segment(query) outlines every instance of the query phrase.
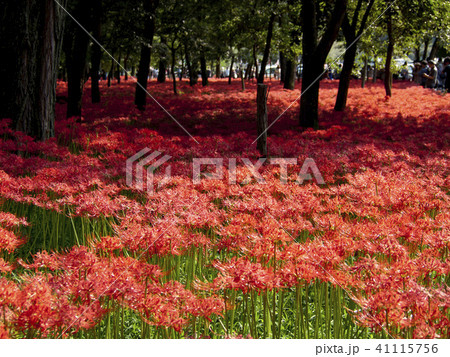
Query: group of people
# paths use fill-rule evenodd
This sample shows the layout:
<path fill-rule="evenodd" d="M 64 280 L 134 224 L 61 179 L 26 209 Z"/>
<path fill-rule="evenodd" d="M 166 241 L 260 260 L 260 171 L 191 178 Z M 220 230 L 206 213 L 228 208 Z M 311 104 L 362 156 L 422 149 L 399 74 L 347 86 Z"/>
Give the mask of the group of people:
<path fill-rule="evenodd" d="M 442 89 L 443 91 L 450 92 L 450 57 L 448 57 L 443 60 L 445 61 L 439 61 L 437 64 L 435 61 L 431 60 L 415 63 L 413 73 L 413 78 L 414 82 L 421 85 L 426 88 L 437 89 Z"/>

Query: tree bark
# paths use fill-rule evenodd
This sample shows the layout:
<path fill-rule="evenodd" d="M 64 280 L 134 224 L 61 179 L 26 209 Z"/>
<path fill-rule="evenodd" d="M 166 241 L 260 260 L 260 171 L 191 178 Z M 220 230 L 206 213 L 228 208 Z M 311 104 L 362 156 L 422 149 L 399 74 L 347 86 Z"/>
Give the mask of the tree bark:
<path fill-rule="evenodd" d="M 82 98 L 84 84 L 86 80 L 87 54 L 89 42 L 89 37 L 84 30 L 77 24 L 73 23 L 73 27 L 69 36 L 72 36 L 72 32 L 73 30 L 73 41 L 69 49 L 70 53 L 66 54 L 66 58 L 68 66 L 68 94 L 67 117 L 76 117 L 81 120 Z M 79 0 L 74 11 L 74 16 L 80 23 L 83 27 L 89 30 L 91 10 L 90 3 L 88 0 Z"/>
<path fill-rule="evenodd" d="M 351 79 L 351 75 L 356 57 L 357 51 L 358 39 L 362 34 L 365 29 L 368 18 L 375 2 L 374 0 L 370 0 L 367 6 L 358 30 L 357 29 L 358 18 L 363 4 L 363 0 L 359 0 L 355 9 L 351 23 L 346 13 L 342 25 L 344 36 L 346 40 L 346 45 L 347 49 L 345 53 L 343 67 L 340 75 L 338 92 L 334 109 L 337 111 L 341 111 L 345 109 L 347 104 L 348 92 Z"/>
<path fill-rule="evenodd" d="M 176 55 L 176 50 L 172 44 L 171 50 L 172 56 L 171 64 L 171 68 L 173 87 L 173 91 L 175 95 L 178 95 L 177 88 L 175 69 Z"/>
<path fill-rule="evenodd" d="M 257 133 L 258 137 L 257 142 L 257 149 L 263 157 L 267 157 L 267 136 L 268 118 L 267 105 L 268 89 L 268 85 L 258 83 L 257 88 Z"/>
<path fill-rule="evenodd" d="M 201 53 L 200 59 L 201 71 L 202 82 L 202 86 L 207 86 L 208 84 L 208 78 L 206 64 L 206 59 L 204 53 Z"/>
<path fill-rule="evenodd" d="M 219 72 L 221 72 L 220 67 L 220 57 L 217 59 L 215 71 L 216 73 L 216 78 L 220 78 L 221 73 Z"/>
<path fill-rule="evenodd" d="M 268 27 L 265 47 L 262 61 L 260 65 L 260 70 L 258 78 L 258 83 L 262 83 L 264 82 L 265 72 L 266 66 L 269 58 L 271 45 L 271 42 L 273 34 L 273 28 L 275 19 L 275 15 L 273 12 L 270 17 Z"/>
<path fill-rule="evenodd" d="M 356 58 L 357 48 L 356 46 L 351 46 L 353 47 L 348 48 L 344 56 L 344 61 L 339 81 L 339 87 L 338 91 L 335 105 L 334 110 L 341 111 L 345 109 L 347 104 L 348 92 L 349 87 L 351 79 L 351 74 L 353 69 L 355 58 Z"/>
<path fill-rule="evenodd" d="M 55 104 L 56 98 L 55 90 L 63 33 L 65 15 L 63 11 L 53 0 L 38 1 L 30 1 L 19 0 L 7 2 L 3 5 L 0 26 L 0 50 L 3 62 L 0 71 L 2 80 L 0 84 L 0 117 L 12 119 L 13 128 L 23 132 L 39 140 L 46 140 L 54 135 Z M 61 1 L 61 6 L 66 6 L 66 1 Z"/>
<path fill-rule="evenodd" d="M 319 125 L 318 114 L 318 101 L 320 81 L 319 78 L 323 74 L 325 61 L 333 44 L 336 39 L 346 11 L 347 5 L 347 0 L 336 0 L 334 8 L 325 30 L 320 41 L 318 41 L 317 14 L 316 1 L 312 0 L 304 0 L 302 9 L 303 31 L 303 69 L 302 94 L 300 104 L 299 124 L 303 127 L 318 129 Z"/>
<path fill-rule="evenodd" d="M 92 45 L 91 56 L 91 99 L 92 103 L 99 103 L 101 100 L 101 96 L 99 87 L 101 54 L 101 48 L 95 41 Z M 93 13 L 92 20 L 93 36 L 97 41 L 101 42 L 101 30 L 102 8 L 102 0 L 93 0 Z"/>
<path fill-rule="evenodd" d="M 294 90 L 295 88 L 295 84 L 296 64 L 297 64 L 294 60 L 288 59 L 290 60 L 285 60 L 285 66 L 284 85 L 284 89 Z"/>
<path fill-rule="evenodd" d="M 367 68 L 368 64 L 367 62 L 367 58 L 365 58 L 364 61 L 364 65 L 362 71 L 361 88 L 364 88 L 365 86 L 366 81 L 367 77 Z"/>
<path fill-rule="evenodd" d="M 427 60 L 427 55 L 428 51 L 429 41 L 430 40 L 426 39 L 424 44 L 424 48 L 422 60 Z"/>
<path fill-rule="evenodd" d="M 229 73 L 228 84 L 231 84 L 232 74 L 234 62 L 234 57 L 235 59 L 234 55 L 232 55 L 231 62 L 229 70 Z"/>
<path fill-rule="evenodd" d="M 158 74 L 157 81 L 160 83 L 164 83 L 166 79 L 166 71 L 167 63 L 166 52 L 161 49 L 159 59 L 158 70 Z M 166 47 L 166 41 L 164 37 L 161 37 L 161 45 L 165 47 Z"/>
<path fill-rule="evenodd" d="M 430 59 L 434 59 L 436 56 L 439 49 L 439 45 L 440 45 L 438 36 L 436 37 L 433 43 L 430 53 Z"/>
<path fill-rule="evenodd" d="M 284 83 L 285 79 L 286 67 L 287 65 L 285 56 L 283 52 L 281 51 L 279 52 L 280 66 L 280 82 Z"/>
<path fill-rule="evenodd" d="M 135 104 L 140 111 L 145 109 L 147 93 L 146 93 L 152 49 L 153 39 L 155 31 L 155 12 L 159 2 L 159 0 L 144 0 L 144 10 L 147 16 L 144 26 L 144 30 L 143 37 L 145 42 L 141 47 L 139 66 L 137 76 L 137 82 L 135 96 Z"/>
<path fill-rule="evenodd" d="M 391 97 L 392 95 L 392 78 L 391 67 L 392 59 L 394 51 L 394 43 L 392 23 L 392 13 L 390 7 L 387 12 L 387 23 L 388 41 L 388 45 L 385 66 L 385 75 L 384 84 L 386 96 Z"/>

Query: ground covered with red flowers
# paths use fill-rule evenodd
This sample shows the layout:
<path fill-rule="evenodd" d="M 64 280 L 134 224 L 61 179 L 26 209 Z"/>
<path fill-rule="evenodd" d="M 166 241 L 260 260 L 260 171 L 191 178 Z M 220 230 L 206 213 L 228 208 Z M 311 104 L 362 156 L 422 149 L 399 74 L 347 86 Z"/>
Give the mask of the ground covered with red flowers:
<path fill-rule="evenodd" d="M 149 91 L 193 137 L 187 133 L 149 97 L 145 113 L 133 107 L 134 82 L 102 86 L 102 103 L 91 105 L 89 86 L 85 92 L 82 122 L 65 118 L 65 103 L 57 104 L 56 138 L 42 144 L 9 129 L 7 118 L 0 122 L 0 337 L 158 338 L 223 338 L 227 337 L 280 338 L 358 338 L 362 337 L 449 338 L 450 298 L 449 281 L 450 215 L 450 98 L 408 83 L 394 83 L 393 98 L 385 98 L 382 85 L 369 83 L 364 90 L 356 80 L 350 87 L 348 111 L 333 112 L 338 82 L 322 81 L 320 97 L 320 131 L 302 130 L 298 126 L 298 102 L 283 114 L 269 130 L 268 149 L 270 158 L 295 158 L 299 164 L 288 166 L 286 185 L 279 180 L 283 174 L 279 165 L 261 164 L 258 181 L 243 158 L 256 163 L 256 83 L 247 83 L 244 93 L 238 80 L 231 85 L 218 79 L 205 88 L 181 83 L 178 97 L 171 93 L 171 83 L 150 82 Z M 146 147 L 172 157 L 154 173 L 158 182 L 170 165 L 171 179 L 150 193 L 126 185 L 125 160 Z M 203 179 L 193 183 L 193 158 L 222 158 L 225 167 L 236 158 L 236 184 L 230 184 L 230 171 L 226 169 L 222 180 Z M 270 124 L 300 95 L 300 90 L 288 91 L 272 81 L 268 101 Z M 326 184 L 319 184 L 313 179 L 296 182 L 301 167 L 307 158 L 313 158 Z M 64 83 L 58 83 L 58 95 L 64 96 L 67 90 Z M 207 165 L 201 171 L 212 171 Z"/>

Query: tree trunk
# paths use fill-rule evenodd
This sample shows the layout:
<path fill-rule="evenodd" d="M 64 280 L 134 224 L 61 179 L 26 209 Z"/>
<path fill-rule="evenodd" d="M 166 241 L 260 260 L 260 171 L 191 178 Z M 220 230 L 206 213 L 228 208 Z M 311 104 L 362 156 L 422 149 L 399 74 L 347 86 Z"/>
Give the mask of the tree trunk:
<path fill-rule="evenodd" d="M 347 0 L 336 0 L 334 8 L 319 43 L 318 40 L 318 32 L 316 18 L 317 13 L 316 2 L 313 0 L 304 0 L 302 4 L 303 36 L 303 69 L 302 94 L 300 104 L 299 124 L 303 127 L 318 129 L 319 125 L 318 118 L 318 102 L 320 81 L 320 77 L 323 75 L 325 62 L 331 48 L 338 35 L 347 7 Z"/>
<path fill-rule="evenodd" d="M 221 73 L 219 72 L 221 72 L 220 65 L 220 57 L 217 59 L 215 71 L 216 73 L 216 78 L 220 78 Z"/>
<path fill-rule="evenodd" d="M 111 60 L 111 65 L 109 73 L 108 71 L 107 86 L 110 87 L 111 85 L 111 81 L 113 76 L 114 68 L 114 64 L 115 64 L 114 60 L 114 51 L 112 51 L 112 55 L 111 55 L 113 58 Z"/>
<path fill-rule="evenodd" d="M 273 32 L 274 21 L 275 19 L 275 15 L 273 12 L 270 17 L 268 27 L 265 47 L 262 61 L 260 65 L 260 70 L 258 78 L 258 83 L 262 83 L 264 82 L 265 72 L 266 67 L 269 57 Z"/>
<path fill-rule="evenodd" d="M 126 55 L 124 59 L 124 63 L 123 66 L 125 70 L 124 76 L 124 80 L 127 81 L 128 81 L 128 69 L 127 71 L 128 66 L 128 62 L 130 54 L 130 50 L 127 50 Z"/>
<path fill-rule="evenodd" d="M 158 0 L 144 0 L 144 9 L 146 17 L 143 36 L 146 43 L 141 46 L 141 49 L 139 65 L 137 76 L 137 82 L 135 96 L 135 104 L 139 110 L 144 110 L 145 108 L 147 93 L 146 93 L 149 71 L 153 39 L 155 30 L 155 12 L 159 2 Z"/>
<path fill-rule="evenodd" d="M 240 71 L 240 75 L 241 81 L 242 91 L 245 91 L 245 80 L 243 70 L 241 67 Z"/>
<path fill-rule="evenodd" d="M 361 88 L 364 88 L 365 86 L 366 81 L 367 77 L 367 66 L 368 66 L 367 62 L 367 58 L 365 58 L 364 61 L 364 63 L 362 71 Z"/>
<path fill-rule="evenodd" d="M 159 55 L 158 74 L 157 81 L 160 83 L 164 83 L 166 79 L 167 61 L 165 49 L 166 47 L 166 41 L 165 37 L 161 37 L 161 45 L 164 46 L 164 50 L 162 47 Z"/>
<path fill-rule="evenodd" d="M 256 43 L 253 47 L 253 58 L 255 69 L 255 76 L 259 75 L 258 74 L 258 66 L 256 50 Z M 253 76 L 252 77 L 253 79 Z"/>
<path fill-rule="evenodd" d="M 360 11 L 363 6 L 363 1 L 359 0 L 353 13 L 353 17 L 351 22 L 346 13 L 342 25 L 343 32 L 346 40 L 346 45 L 347 49 L 344 56 L 344 63 L 339 78 L 339 88 L 334 109 L 337 111 L 343 111 L 346 107 L 349 87 L 351 79 L 351 76 L 357 52 L 357 47 L 359 39 L 365 29 L 368 18 L 375 1 L 376 0 L 370 0 L 363 15 L 358 31 L 357 30 L 357 25 Z M 365 75 L 367 75 L 367 58 L 365 61 Z M 364 81 L 362 83 L 364 86 L 366 77 L 364 77 Z"/>
<path fill-rule="evenodd" d="M 52 0 L 47 0 L 38 2 L 32 1 L 17 0 L 3 3 L 0 21 L 0 50 L 2 58 L 0 92 L 0 118 L 11 118 L 13 128 L 33 137 L 39 140 L 45 140 L 54 136 L 55 104 L 56 97 L 55 90 L 63 34 L 65 14 L 58 4 Z M 60 1 L 62 6 L 66 7 L 66 1 Z"/>
<path fill-rule="evenodd" d="M 121 75 L 120 77 L 121 71 L 121 66 L 120 68 L 121 58 L 121 52 L 119 52 L 119 55 L 117 60 L 118 62 L 116 68 L 116 75 L 117 83 L 120 84 L 121 80 Z"/>
<path fill-rule="evenodd" d="M 280 64 L 280 82 L 284 83 L 285 79 L 285 77 L 287 62 L 284 53 L 281 51 L 279 52 Z"/>
<path fill-rule="evenodd" d="M 77 24 L 73 24 L 73 40 L 68 59 L 66 56 L 68 67 L 68 94 L 67 117 L 77 117 L 81 120 L 82 97 L 84 85 L 86 79 L 85 74 L 86 74 L 87 54 L 89 42 L 89 38 L 85 31 Z M 90 14 L 91 12 L 89 0 L 80 0 L 77 4 L 76 8 L 74 11 L 74 17 L 80 22 L 82 26 L 89 29 Z"/>
<path fill-rule="evenodd" d="M 430 40 L 426 39 L 424 44 L 424 48 L 422 60 L 427 60 L 427 55 L 428 51 L 429 41 Z"/>
<path fill-rule="evenodd" d="M 173 87 L 173 91 L 175 95 L 178 95 L 177 88 L 175 69 L 176 55 L 176 51 L 174 47 L 172 45 L 171 51 L 172 55 L 171 68 L 172 77 Z"/>
<path fill-rule="evenodd" d="M 164 83 L 166 79 L 166 63 L 164 59 L 160 59 L 158 68 L 159 66 L 157 81 L 160 83 Z"/>
<path fill-rule="evenodd" d="M 394 51 L 394 44 L 392 24 L 392 13 L 390 7 L 387 12 L 388 19 L 387 20 L 387 25 L 388 39 L 389 39 L 387 52 L 385 66 L 385 75 L 384 84 L 386 96 L 391 97 L 392 95 L 392 78 L 391 67 L 392 59 Z"/>
<path fill-rule="evenodd" d="M 420 54 L 420 47 L 416 47 L 414 51 L 415 51 L 415 60 L 416 62 L 420 62 L 421 61 Z"/>
<path fill-rule="evenodd" d="M 200 58 L 201 72 L 202 82 L 202 86 L 207 86 L 208 84 L 208 77 L 207 72 L 205 55 L 202 53 Z"/>
<path fill-rule="evenodd" d="M 377 66 L 376 59 L 375 57 L 373 71 L 373 75 L 372 82 L 375 83 L 376 83 L 377 77 Z"/>
<path fill-rule="evenodd" d="M 258 83 L 257 88 L 257 136 L 258 134 L 257 143 L 257 149 L 263 157 L 267 157 L 267 138 L 268 118 L 267 105 L 268 89 L 268 85 Z"/>
<path fill-rule="evenodd" d="M 228 84 L 231 84 L 232 74 L 234 62 L 234 57 L 235 59 L 234 55 L 232 55 L 231 62 L 229 70 L 229 73 Z"/>
<path fill-rule="evenodd" d="M 101 99 L 100 91 L 99 87 L 101 54 L 101 48 L 95 41 L 92 45 L 91 56 L 91 99 L 92 103 L 99 103 Z M 93 14 L 92 18 L 93 24 L 93 36 L 97 41 L 101 42 L 101 29 L 102 7 L 102 0 L 93 0 Z"/>
<path fill-rule="evenodd" d="M 433 43 L 430 54 L 429 58 L 433 60 L 436 56 L 439 49 L 439 39 L 440 38 L 436 37 Z"/>
<path fill-rule="evenodd" d="M 295 88 L 295 82 L 296 67 L 296 62 L 290 59 L 285 61 L 285 68 L 284 85 L 284 89 L 294 90 Z"/>
<path fill-rule="evenodd" d="M 351 46 L 346 50 L 344 57 L 344 61 L 339 81 L 339 87 L 338 91 L 335 105 L 334 110 L 338 111 L 342 111 L 346 108 L 348 95 L 348 91 L 351 79 L 351 76 L 357 51 L 357 46 Z"/>

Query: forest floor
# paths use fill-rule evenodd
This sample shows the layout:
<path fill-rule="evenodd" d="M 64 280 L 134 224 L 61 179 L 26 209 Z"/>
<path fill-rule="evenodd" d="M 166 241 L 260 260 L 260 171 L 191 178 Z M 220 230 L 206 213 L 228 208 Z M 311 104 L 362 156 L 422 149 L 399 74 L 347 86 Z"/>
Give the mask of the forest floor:
<path fill-rule="evenodd" d="M 101 82 L 102 103 L 91 104 L 89 81 L 83 97 L 82 122 L 65 118 L 66 104 L 57 103 L 56 138 L 41 144 L 8 128 L 8 120 L 0 121 L 0 302 L 0 337 L 88 337 L 93 338 L 156 337 L 353 338 L 366 337 L 450 338 L 450 312 L 450 98 L 406 82 L 394 82 L 392 98 L 386 98 L 381 82 L 361 88 L 359 80 L 351 83 L 347 111 L 333 112 L 339 82 L 323 80 L 320 92 L 320 131 L 304 130 L 298 126 L 299 100 L 281 115 L 300 95 L 300 84 L 292 91 L 284 90 L 276 80 L 269 81 L 268 107 L 270 128 L 268 137 L 268 160 L 252 171 L 259 157 L 256 147 L 256 83 L 247 82 L 243 92 L 240 81 L 211 80 L 208 87 L 190 87 L 186 80 L 179 84 L 179 96 L 172 94 L 172 83 L 149 82 L 148 90 L 173 119 L 149 96 L 144 113 L 133 105 L 135 82 L 122 80 L 122 84 Z M 140 190 L 126 182 L 126 160 L 146 148 L 171 158 L 154 171 L 154 184 L 151 191 Z M 199 182 L 193 182 L 193 163 L 198 158 L 218 158 L 225 168 L 221 179 L 208 179 L 205 174 L 214 172 L 214 167 L 202 164 Z M 298 182 L 301 167 L 311 158 L 325 183 L 318 184 L 316 175 Z M 275 158 L 296 159 L 296 163 L 288 166 L 284 184 L 281 166 L 270 160 Z M 57 96 L 67 96 L 66 83 L 58 82 Z"/>

